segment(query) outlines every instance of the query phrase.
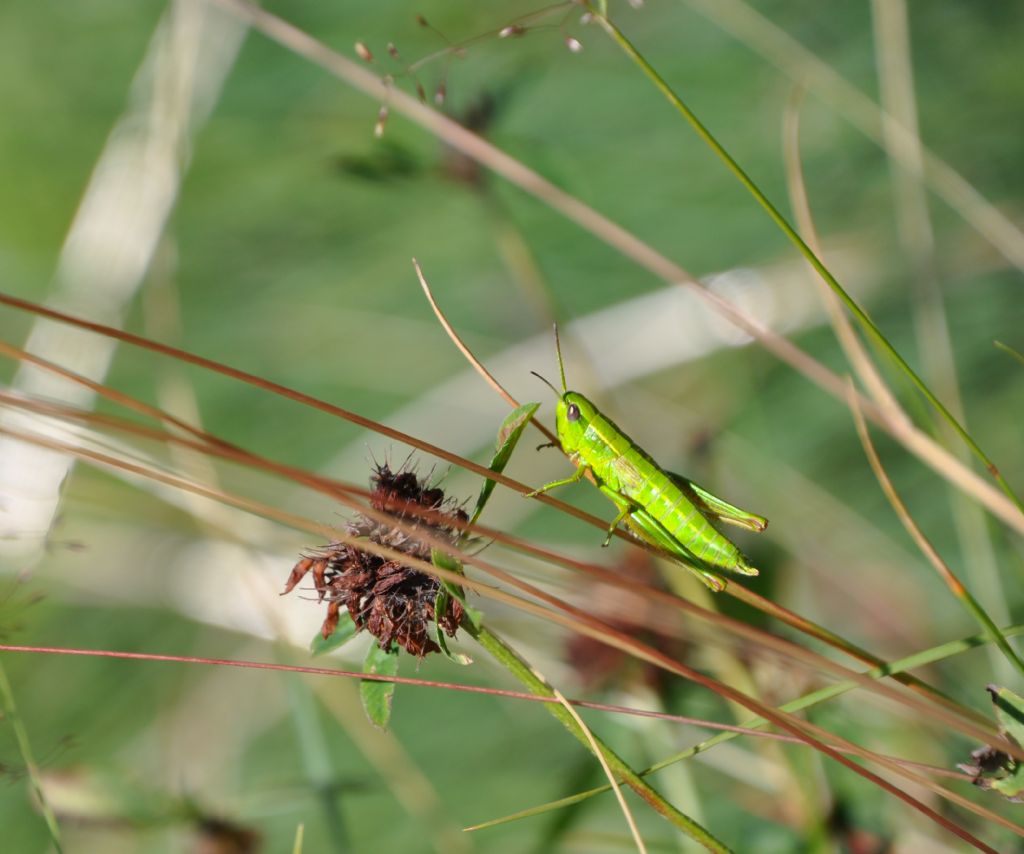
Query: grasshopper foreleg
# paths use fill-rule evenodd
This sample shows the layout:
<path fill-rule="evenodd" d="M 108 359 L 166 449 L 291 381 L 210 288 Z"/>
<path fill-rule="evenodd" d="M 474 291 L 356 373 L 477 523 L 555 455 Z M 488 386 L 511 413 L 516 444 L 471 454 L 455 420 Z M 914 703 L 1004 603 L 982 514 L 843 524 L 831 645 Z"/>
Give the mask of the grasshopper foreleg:
<path fill-rule="evenodd" d="M 525 498 L 535 497 L 552 489 L 578 482 L 584 477 L 589 469 L 589 466 L 581 465 L 576 470 L 573 475 L 567 478 L 546 484 L 524 495 Z"/>

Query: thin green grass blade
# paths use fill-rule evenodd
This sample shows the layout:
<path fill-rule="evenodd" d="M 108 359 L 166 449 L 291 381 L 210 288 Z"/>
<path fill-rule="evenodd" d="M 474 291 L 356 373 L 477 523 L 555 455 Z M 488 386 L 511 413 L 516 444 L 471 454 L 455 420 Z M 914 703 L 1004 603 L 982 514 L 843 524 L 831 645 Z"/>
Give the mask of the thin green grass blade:
<path fill-rule="evenodd" d="M 997 340 L 993 342 L 996 348 L 1008 354 L 1024 365 L 1024 354 L 1021 353 L 1003 342 Z"/>
<path fill-rule="evenodd" d="M 646 59 L 605 14 L 595 9 L 595 17 L 612 39 L 640 69 L 739 181 L 837 296 L 866 331 L 873 342 L 897 367 L 959 436 L 1018 508 L 1024 511 L 1024 504 L 995 465 L 967 431 L 910 366 L 888 340 L 863 308 L 854 300 L 753 180 Z"/>
<path fill-rule="evenodd" d="M 291 672 L 285 682 L 288 701 L 306 781 L 318 801 L 322 817 L 335 851 L 345 851 L 349 846 L 349 837 L 344 821 L 336 772 L 329 749 L 329 742 L 318 711 L 316 700 L 309 687 L 297 674 Z"/>
<path fill-rule="evenodd" d="M 988 634 L 977 634 L 958 641 L 949 642 L 866 671 L 864 675 L 873 679 L 879 679 L 928 665 L 986 645 L 993 640 Z M 474 826 L 473 830 L 481 830 L 518 820 L 532 817 L 577 804 L 597 795 L 610 791 L 610 786 L 604 785 L 479 824 Z M 780 706 L 779 710 L 791 713 L 799 711 L 832 699 L 858 687 L 857 682 L 843 681 L 810 693 Z M 640 776 L 646 776 L 677 762 L 690 758 L 719 744 L 737 737 L 742 734 L 734 732 L 721 732 L 712 737 L 661 761 L 640 772 Z M 1024 635 L 1024 624 L 1007 627 L 1001 632 L 1006 637 Z M 756 728 L 767 723 L 763 718 L 756 717 L 740 724 L 746 728 Z"/>
<path fill-rule="evenodd" d="M 684 833 L 712 852 L 729 852 L 729 848 L 698 823 L 677 809 L 647 783 L 623 760 L 600 739 L 595 736 L 596 743 L 614 774 L 649 804 L 656 811 Z M 550 688 L 517 653 L 485 627 L 477 627 L 464 620 L 463 627 L 499 664 L 503 666 L 534 694 L 549 697 L 554 696 Z M 548 711 L 566 727 L 588 750 L 592 750 L 590 741 L 569 712 L 561 704 L 547 704 Z"/>
<path fill-rule="evenodd" d="M 4 666 L 0 661 L 0 708 L 11 727 L 34 794 L 55 851 L 59 854 L 63 852 L 60 827 L 45 795 L 39 773 L 39 769 L 34 757 L 27 730 L 17 708 L 12 690 Z"/>

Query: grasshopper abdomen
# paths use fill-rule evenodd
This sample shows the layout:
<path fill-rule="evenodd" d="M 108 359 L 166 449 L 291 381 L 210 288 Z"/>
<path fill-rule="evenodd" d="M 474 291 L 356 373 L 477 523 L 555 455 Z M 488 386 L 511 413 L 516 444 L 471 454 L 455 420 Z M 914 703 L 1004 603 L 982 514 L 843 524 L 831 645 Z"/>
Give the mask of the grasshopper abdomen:
<path fill-rule="evenodd" d="M 589 467 L 600 485 L 626 499 L 633 506 L 632 512 L 643 511 L 662 528 L 669 538 L 683 547 L 689 558 L 711 568 L 750 574 L 757 574 L 735 544 L 715 528 L 698 505 L 699 497 L 669 473 L 665 471 L 613 422 L 604 416 L 582 395 L 570 392 L 582 414 L 588 412 L 592 413 L 575 453 L 581 464 Z"/>

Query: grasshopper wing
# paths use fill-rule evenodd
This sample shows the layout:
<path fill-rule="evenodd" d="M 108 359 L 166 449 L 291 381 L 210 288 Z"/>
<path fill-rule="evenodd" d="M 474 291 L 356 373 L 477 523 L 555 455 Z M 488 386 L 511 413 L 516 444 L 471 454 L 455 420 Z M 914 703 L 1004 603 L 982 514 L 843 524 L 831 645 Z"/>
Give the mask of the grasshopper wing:
<path fill-rule="evenodd" d="M 726 581 L 708 564 L 698 558 L 680 542 L 667 533 L 663 527 L 644 509 L 636 509 L 626 519 L 627 525 L 638 538 L 647 542 L 668 553 L 681 565 L 692 572 L 705 584 L 715 592 L 720 592 L 726 588 Z"/>
<path fill-rule="evenodd" d="M 681 475 L 671 472 L 666 472 L 676 485 L 693 500 L 700 510 L 726 523 L 735 525 L 751 531 L 760 532 L 765 530 L 768 524 L 768 520 L 760 516 L 733 506 Z"/>

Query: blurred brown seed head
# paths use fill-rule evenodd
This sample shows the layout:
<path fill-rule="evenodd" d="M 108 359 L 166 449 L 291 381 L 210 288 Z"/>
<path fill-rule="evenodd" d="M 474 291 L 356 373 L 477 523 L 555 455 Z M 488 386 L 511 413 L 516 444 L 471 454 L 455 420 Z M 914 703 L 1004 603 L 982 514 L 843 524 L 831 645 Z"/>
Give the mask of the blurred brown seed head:
<path fill-rule="evenodd" d="M 450 597 L 443 614 L 434 614 L 440 583 L 436 577 L 345 543 L 332 542 L 299 561 L 291 571 L 284 593 L 291 592 L 308 573 L 312 574 L 319 601 L 328 601 L 328 612 L 320 631 L 327 639 L 336 629 L 342 607 L 346 608 L 356 626 L 374 634 L 383 650 L 395 643 L 418 657 L 441 650 L 432 639 L 431 624 L 435 622 L 453 638 L 464 614 L 460 601 Z M 429 562 L 433 548 L 416 535 L 418 530 L 454 545 L 461 536 L 461 527 L 469 516 L 439 489 L 409 470 L 392 471 L 386 463 L 377 466 L 371 480 L 372 491 L 370 503 L 374 510 L 402 523 L 401 529 L 389 521 L 358 515 L 345 527 L 350 535 Z"/>

